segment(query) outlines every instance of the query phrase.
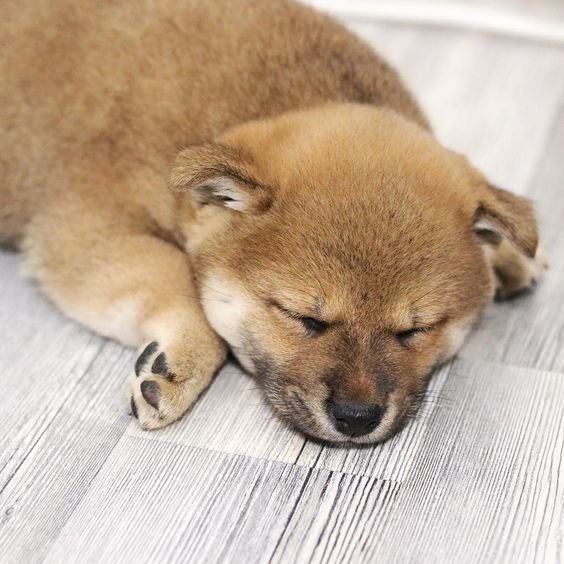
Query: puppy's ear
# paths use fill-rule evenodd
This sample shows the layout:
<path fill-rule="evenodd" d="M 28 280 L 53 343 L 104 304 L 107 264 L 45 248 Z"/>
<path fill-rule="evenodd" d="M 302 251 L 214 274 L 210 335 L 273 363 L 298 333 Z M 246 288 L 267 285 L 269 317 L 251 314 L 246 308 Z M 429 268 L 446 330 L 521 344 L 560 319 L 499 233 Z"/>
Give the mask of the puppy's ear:
<path fill-rule="evenodd" d="M 538 242 L 538 235 L 535 215 L 532 204 L 529 200 L 488 184 L 474 217 L 474 229 L 479 238 L 484 242 L 495 245 L 499 244 L 503 239 L 507 239 L 523 252 L 526 256 L 534 258 Z"/>
<path fill-rule="evenodd" d="M 181 152 L 176 159 L 169 180 L 169 186 L 176 191 L 189 191 L 194 199 L 200 206 L 213 205 L 241 212 L 252 213 L 260 213 L 266 211 L 272 203 L 272 189 L 257 178 L 248 159 L 235 149 L 223 144 L 210 143 L 205 145 L 190 147 Z"/>

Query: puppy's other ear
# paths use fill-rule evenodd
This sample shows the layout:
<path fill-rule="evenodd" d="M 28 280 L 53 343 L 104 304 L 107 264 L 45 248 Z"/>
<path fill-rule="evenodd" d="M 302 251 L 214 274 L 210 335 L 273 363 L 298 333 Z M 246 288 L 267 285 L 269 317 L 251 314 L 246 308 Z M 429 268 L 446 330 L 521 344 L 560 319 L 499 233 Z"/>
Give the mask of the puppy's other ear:
<path fill-rule="evenodd" d="M 529 200 L 493 186 L 488 185 L 474 216 L 474 229 L 479 238 L 486 243 L 497 245 L 505 238 L 509 240 L 527 256 L 534 258 L 538 242 L 538 235 L 535 215 L 532 204 Z"/>
<path fill-rule="evenodd" d="M 252 213 L 260 213 L 266 211 L 272 203 L 272 189 L 257 179 L 256 174 L 252 171 L 251 164 L 240 152 L 233 148 L 222 144 L 211 143 L 205 145 L 190 147 L 181 152 L 176 159 L 169 180 L 169 186 L 176 191 L 190 191 L 191 195 L 200 206 L 213 205 L 241 212 Z"/>

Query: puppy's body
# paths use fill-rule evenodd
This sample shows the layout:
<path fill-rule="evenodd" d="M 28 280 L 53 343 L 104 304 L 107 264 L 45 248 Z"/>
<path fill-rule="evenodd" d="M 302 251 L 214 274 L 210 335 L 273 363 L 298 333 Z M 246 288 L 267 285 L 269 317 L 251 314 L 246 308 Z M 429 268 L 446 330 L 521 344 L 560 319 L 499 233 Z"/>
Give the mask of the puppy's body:
<path fill-rule="evenodd" d="M 212 2 L 171 0 L 138 2 L 135 6 L 121 0 L 100 2 L 40 0 L 22 8 L 22 3 L 10 0 L 3 5 L 0 35 L 3 45 L 0 67 L 4 85 L 0 91 L 0 122 L 2 129 L 0 228 L 3 237 L 20 238 L 25 224 L 30 220 L 38 203 L 42 210 L 49 193 L 65 191 L 94 193 L 89 184 L 95 184 L 102 206 L 108 197 L 125 199 L 131 209 L 132 199 L 157 222 L 172 230 L 174 226 L 163 192 L 169 167 L 179 148 L 210 140 L 234 125 L 332 101 L 384 104 L 425 125 L 425 118 L 394 72 L 362 43 L 331 20 L 293 2 L 261 0 L 219 0 Z M 125 189 L 123 177 L 129 177 L 127 194 L 115 195 Z M 142 180 L 130 178 L 138 174 Z"/>
<path fill-rule="evenodd" d="M 359 40 L 330 19 L 290 1 L 245 0 L 112 2 L 41 0 L 26 8 L 12 0 L 3 5 L 0 33 L 0 71 L 4 79 L 0 92 L 0 238 L 25 250 L 27 270 L 63 311 L 103 334 L 136 346 L 150 340 L 131 378 L 132 410 L 146 429 L 160 427 L 183 415 L 225 359 L 227 341 L 243 364 L 262 377 L 268 398 L 277 410 L 307 433 L 338 442 L 360 434 L 377 441 L 399 428 L 418 401 L 432 366 L 453 354 L 473 320 L 493 294 L 495 273 L 502 291 L 505 265 L 511 263 L 511 292 L 527 286 L 536 274 L 530 259 L 537 243 L 529 205 L 491 186 L 461 158 L 442 149 L 429 134 L 427 121 L 393 70 Z M 407 354 L 390 335 L 406 333 L 414 329 L 438 329 Z M 345 401 L 364 418 L 362 433 L 350 430 L 333 411 Z M 185 146 L 172 173 L 173 192 L 167 189 L 167 176 L 176 153 Z M 381 406 L 370 417 L 364 405 Z M 304 323 L 306 332 L 287 323 Z M 483 246 L 483 235 L 496 246 Z M 432 298 L 442 292 L 447 301 Z"/>

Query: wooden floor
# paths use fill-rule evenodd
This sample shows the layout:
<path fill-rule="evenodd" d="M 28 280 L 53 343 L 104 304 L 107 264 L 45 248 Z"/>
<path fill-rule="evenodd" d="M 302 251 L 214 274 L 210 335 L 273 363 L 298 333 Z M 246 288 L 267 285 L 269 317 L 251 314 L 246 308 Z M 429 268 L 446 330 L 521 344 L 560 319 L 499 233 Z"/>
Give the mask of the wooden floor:
<path fill-rule="evenodd" d="M 61 315 L 18 275 L 19 256 L 0 253 L 0 563 L 87 562 L 136 563 L 190 562 L 473 563 L 479 562 L 548 563 L 564 562 L 564 51 L 551 46 L 465 32 L 352 22 L 352 26 L 398 66 L 427 109 L 442 141 L 467 154 L 499 184 L 537 200 L 543 238 L 551 258 L 551 269 L 536 293 L 514 302 L 493 306 L 458 358 L 433 378 L 431 396 L 419 418 L 391 442 L 373 448 L 354 450 L 321 447 L 286 429 L 263 403 L 253 382 L 234 366 L 227 366 L 196 407 L 181 423 L 160 432 L 141 433 L 129 414 L 123 388 L 134 353 L 85 331 Z"/>

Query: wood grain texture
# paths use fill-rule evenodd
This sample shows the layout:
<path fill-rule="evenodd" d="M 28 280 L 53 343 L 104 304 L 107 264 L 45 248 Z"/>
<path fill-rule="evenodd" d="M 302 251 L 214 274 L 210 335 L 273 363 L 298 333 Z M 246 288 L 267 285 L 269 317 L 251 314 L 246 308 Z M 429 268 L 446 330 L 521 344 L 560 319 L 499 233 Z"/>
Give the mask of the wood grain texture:
<path fill-rule="evenodd" d="M 564 482 L 561 475 L 564 461 L 564 379 L 558 374 L 472 361 L 455 362 L 445 386 L 456 400 L 434 410 L 427 428 L 417 445 L 417 459 L 401 483 L 219 453 L 156 441 L 127 437 L 118 445 L 49 552 L 46 562 L 181 562 L 376 562 L 556 562 L 561 555 L 564 529 Z"/>
<path fill-rule="evenodd" d="M 60 407 L 50 424 L 30 450 L 0 494 L 1 517 L 0 534 L 0 561 L 17 563 L 40 562 L 46 552 L 89 487 L 92 480 L 100 470 L 122 435 L 130 417 L 125 407 L 122 375 L 130 366 L 132 354 L 115 344 L 105 343 L 97 358 Z"/>
<path fill-rule="evenodd" d="M 95 336 L 59 314 L 17 272 L 19 257 L 0 252 L 0 561 L 11 564 L 78 562 L 275 562 L 554 563 L 564 561 L 564 237 L 561 225 L 564 215 L 564 52 L 545 46 L 453 31 L 384 26 L 358 22 L 350 24 L 398 66 L 429 111 L 441 140 L 468 155 L 498 183 L 535 199 L 552 266 L 536 293 L 516 301 L 492 306 L 456 361 L 435 374 L 429 400 L 418 419 L 392 441 L 373 448 L 349 450 L 325 447 L 312 443 L 279 422 L 264 403 L 254 381 L 232 366 L 227 366 L 192 412 L 181 423 L 155 433 L 142 433 L 130 419 L 123 387 L 134 353 Z"/>
<path fill-rule="evenodd" d="M 123 433 L 129 419 L 122 392 L 124 377 L 133 359 L 133 353 L 93 335 L 60 315 L 28 284 L 17 275 L 17 256 L 3 253 L 0 257 L 0 311 L 9 313 L 3 320 L 0 344 L 0 371 L 3 392 L 0 398 L 0 562 L 39 562 Z"/>
<path fill-rule="evenodd" d="M 103 341 L 56 312 L 43 298 L 39 297 L 33 287 L 19 276 L 17 268 L 19 258 L 10 254 L 0 254 L 0 309 L 2 316 L 0 347 L 0 372 L 2 379 L 2 390 L 10 392 L 0 395 L 0 491 L 4 488 L 27 455 L 41 437 L 88 369 L 100 351 Z"/>
<path fill-rule="evenodd" d="M 127 437 L 116 448 L 93 484 L 89 494 L 80 505 L 50 551 L 45 562 L 57 564 L 61 562 L 110 562 L 114 563 L 145 562 L 267 562 L 273 553 L 285 550 L 281 540 L 288 525 L 304 503 L 325 517 L 331 514 L 335 497 L 343 487 L 365 494 L 351 495 L 350 503 L 354 504 L 381 489 L 388 491 L 388 486 L 366 478 L 344 476 L 291 465 L 136 438 Z M 306 542 L 315 542 L 315 535 L 309 536 L 315 529 L 304 528 Z M 316 528 L 320 531 L 325 521 L 321 517 Z M 95 523 L 95 527 L 85 527 L 84 523 Z"/>
<path fill-rule="evenodd" d="M 372 561 L 393 546 L 397 547 L 389 562 L 419 561 L 424 562 L 533 562 L 544 563 L 561 562 L 564 556 L 564 410 L 564 378 L 559 374 L 473 361 L 459 361 L 454 366 L 444 389 L 457 400 L 450 406 L 435 410 L 432 423 L 421 445 L 420 454 L 390 515 L 390 525 L 371 540 L 366 552 L 366 561 Z"/>

